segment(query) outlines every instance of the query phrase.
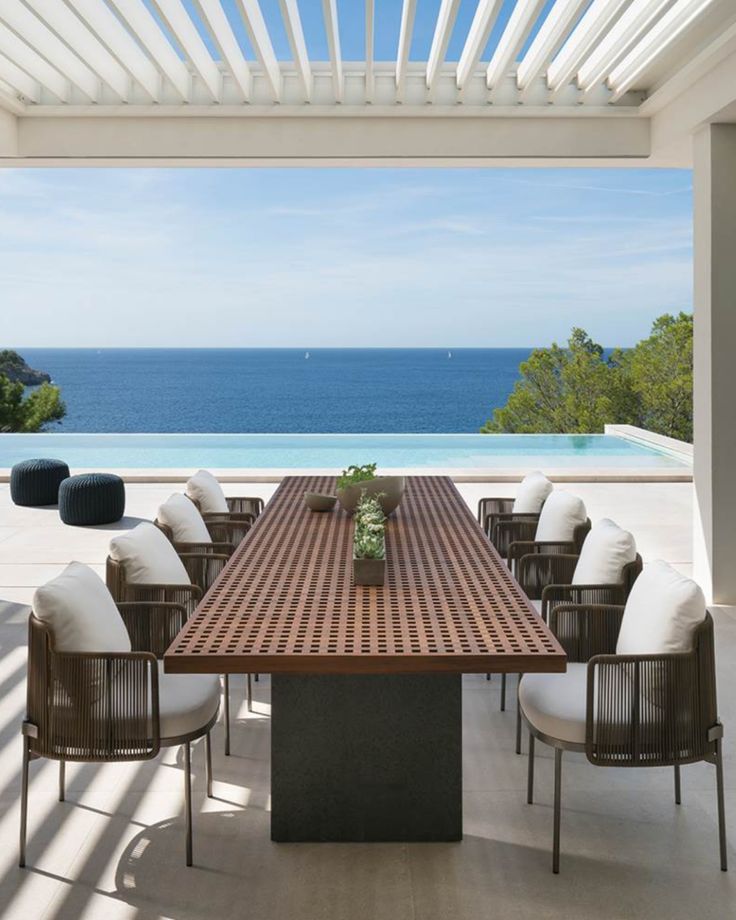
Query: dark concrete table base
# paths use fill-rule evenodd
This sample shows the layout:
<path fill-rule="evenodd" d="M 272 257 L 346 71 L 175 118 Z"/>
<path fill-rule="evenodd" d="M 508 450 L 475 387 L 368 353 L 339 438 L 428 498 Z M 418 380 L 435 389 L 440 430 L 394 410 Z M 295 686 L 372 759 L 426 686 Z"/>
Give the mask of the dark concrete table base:
<path fill-rule="evenodd" d="M 274 841 L 454 841 L 462 839 L 462 757 L 461 676 L 452 674 L 384 675 L 304 675 L 272 674 L 272 805 L 271 836 Z"/>

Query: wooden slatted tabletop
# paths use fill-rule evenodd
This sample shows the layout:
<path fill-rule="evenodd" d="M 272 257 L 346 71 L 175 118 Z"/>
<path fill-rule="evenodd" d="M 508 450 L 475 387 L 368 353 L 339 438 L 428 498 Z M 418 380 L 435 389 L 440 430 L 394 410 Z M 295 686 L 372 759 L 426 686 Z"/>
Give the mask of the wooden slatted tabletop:
<path fill-rule="evenodd" d="M 386 584 L 382 587 L 357 587 L 352 584 L 352 520 L 340 509 L 320 514 L 309 511 L 302 500 L 305 491 L 335 493 L 335 479 L 329 476 L 286 477 L 247 536 L 165 655 L 165 669 L 169 672 L 215 673 L 278 672 L 302 673 L 503 672 L 565 671 L 565 654 L 483 533 L 449 477 L 409 476 L 402 504 L 388 520 Z"/>

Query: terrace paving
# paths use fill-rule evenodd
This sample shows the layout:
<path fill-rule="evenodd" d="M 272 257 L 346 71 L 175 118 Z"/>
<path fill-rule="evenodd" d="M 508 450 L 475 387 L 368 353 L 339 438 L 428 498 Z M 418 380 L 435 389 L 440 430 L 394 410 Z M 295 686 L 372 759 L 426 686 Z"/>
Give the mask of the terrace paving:
<path fill-rule="evenodd" d="M 736 895 L 736 846 L 728 851 L 735 873 L 722 874 L 718 868 L 714 769 L 702 764 L 683 768 L 683 806 L 675 806 L 671 770 L 604 770 L 591 767 L 581 755 L 565 755 L 563 775 L 562 874 L 551 875 L 552 758 L 549 750 L 538 745 L 537 803 L 525 805 L 526 759 L 514 755 L 514 712 L 499 713 L 499 679 L 464 677 L 464 841 L 454 844 L 273 844 L 269 838 L 269 678 L 256 683 L 254 713 L 245 711 L 243 678 L 233 678 L 233 756 L 224 758 L 222 726 L 214 734 L 215 799 L 205 799 L 202 744 L 194 748 L 194 869 L 184 867 L 182 753 L 175 747 L 148 764 L 68 765 L 67 803 L 56 802 L 56 765 L 45 761 L 32 764 L 29 827 L 29 869 L 16 868 L 20 753 L 19 724 L 24 710 L 25 622 L 33 589 L 74 558 L 102 569 L 111 534 L 154 516 L 158 504 L 177 488 L 170 483 L 128 483 L 128 515 L 120 525 L 82 529 L 63 526 L 54 509 L 19 509 L 10 503 L 7 485 L 0 485 L 0 914 L 4 918 L 196 918 L 249 916 L 272 920 L 344 920 L 464 918 L 721 918 L 732 916 Z M 692 486 L 687 483 L 584 483 L 562 486 L 583 496 L 592 519 L 608 515 L 633 531 L 645 560 L 660 556 L 689 573 L 691 565 Z M 725 727 L 727 812 L 736 814 L 736 678 L 730 663 L 736 653 L 736 610 L 718 607 L 714 612 L 719 670 L 719 696 Z M 514 484 L 462 483 L 460 490 L 473 509 L 482 494 L 513 494 Z M 271 495 L 274 484 L 227 484 L 228 493 Z"/>

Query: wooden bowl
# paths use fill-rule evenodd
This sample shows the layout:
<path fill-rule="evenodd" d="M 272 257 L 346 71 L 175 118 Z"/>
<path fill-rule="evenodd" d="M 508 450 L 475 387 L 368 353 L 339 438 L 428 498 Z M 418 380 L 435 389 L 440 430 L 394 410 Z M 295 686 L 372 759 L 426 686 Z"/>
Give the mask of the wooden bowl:
<path fill-rule="evenodd" d="M 304 492 L 304 499 L 305 503 L 310 510 L 317 512 L 322 512 L 329 511 L 333 509 L 337 500 L 335 496 L 309 492 Z"/>

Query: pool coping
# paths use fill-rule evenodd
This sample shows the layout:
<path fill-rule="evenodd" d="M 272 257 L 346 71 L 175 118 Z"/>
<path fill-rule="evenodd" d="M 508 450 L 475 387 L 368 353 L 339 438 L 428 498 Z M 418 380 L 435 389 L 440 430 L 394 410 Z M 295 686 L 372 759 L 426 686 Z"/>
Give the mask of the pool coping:
<path fill-rule="evenodd" d="M 679 469 L 666 467 L 636 468 L 592 468 L 562 468 L 545 471 L 552 482 L 692 482 L 693 476 L 691 467 Z M 388 475 L 445 475 L 460 483 L 485 482 L 518 482 L 535 467 L 492 468 L 465 470 L 456 468 L 422 467 L 382 468 L 381 473 Z M 210 471 L 222 482 L 278 483 L 286 476 L 300 475 L 327 476 L 340 475 L 340 468 L 222 468 L 210 467 Z M 118 474 L 127 483 L 183 483 L 194 474 L 199 467 L 178 468 L 113 468 L 107 467 L 75 468 L 72 473 L 105 472 Z M 1 468 L 0 473 L 0 483 L 8 483 L 10 478 L 10 468 Z"/>

